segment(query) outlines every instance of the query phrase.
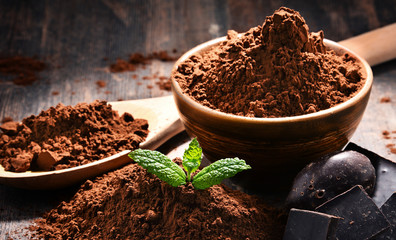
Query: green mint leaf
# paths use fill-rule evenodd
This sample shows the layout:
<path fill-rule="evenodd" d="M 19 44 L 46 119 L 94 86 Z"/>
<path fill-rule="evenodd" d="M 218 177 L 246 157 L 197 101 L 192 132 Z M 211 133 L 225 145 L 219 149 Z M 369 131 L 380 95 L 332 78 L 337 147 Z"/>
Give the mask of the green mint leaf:
<path fill-rule="evenodd" d="M 191 178 L 191 174 L 196 171 L 199 167 L 201 163 L 202 157 L 202 148 L 200 147 L 198 142 L 196 138 L 194 138 L 190 143 L 188 148 L 185 151 L 183 157 L 183 166 L 187 173 L 189 182 Z"/>
<path fill-rule="evenodd" d="M 128 154 L 128 156 L 141 166 L 146 169 L 150 173 L 154 174 L 160 179 L 175 187 L 186 184 L 186 175 L 182 168 L 180 167 L 165 155 L 157 151 L 137 149 Z"/>
<path fill-rule="evenodd" d="M 198 173 L 194 177 L 192 183 L 195 188 L 200 189 L 205 189 L 217 184 L 220 184 L 222 180 L 231 177 L 240 172 L 244 170 L 251 169 L 251 167 L 246 164 L 244 160 L 237 158 L 228 158 L 219 160 L 204 168 Z"/>

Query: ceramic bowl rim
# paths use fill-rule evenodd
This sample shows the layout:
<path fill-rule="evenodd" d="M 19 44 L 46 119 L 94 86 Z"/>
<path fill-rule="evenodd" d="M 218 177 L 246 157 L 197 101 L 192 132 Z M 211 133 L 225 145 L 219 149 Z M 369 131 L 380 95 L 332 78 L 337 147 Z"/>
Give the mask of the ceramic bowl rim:
<path fill-rule="evenodd" d="M 294 116 L 271 118 L 264 118 L 240 116 L 215 110 L 200 104 L 182 92 L 181 88 L 176 80 L 174 79 L 173 74 L 181 63 L 183 62 L 193 55 L 211 48 L 213 46 L 226 40 L 226 36 L 218 38 L 203 43 L 195 47 L 188 51 L 179 58 L 174 65 L 172 70 L 171 81 L 173 91 L 173 95 L 177 94 L 183 101 L 188 103 L 192 107 L 212 115 L 218 118 L 244 122 L 252 124 L 275 123 L 283 123 L 296 122 L 319 119 L 329 117 L 337 113 L 347 109 L 359 103 L 366 95 L 370 93 L 373 81 L 373 74 L 370 65 L 362 58 L 357 54 L 345 47 L 333 41 L 324 38 L 324 43 L 326 47 L 337 52 L 343 52 L 348 53 L 355 57 L 361 64 L 362 70 L 366 72 L 366 79 L 364 85 L 356 95 L 344 102 L 330 108 L 318 111 L 318 112 Z"/>

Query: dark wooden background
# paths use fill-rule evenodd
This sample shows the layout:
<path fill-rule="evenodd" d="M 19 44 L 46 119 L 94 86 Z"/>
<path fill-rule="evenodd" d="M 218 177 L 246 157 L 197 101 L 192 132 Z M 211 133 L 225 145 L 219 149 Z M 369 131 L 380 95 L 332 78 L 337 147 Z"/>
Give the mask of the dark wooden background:
<path fill-rule="evenodd" d="M 135 72 L 113 74 L 108 72 L 107 66 L 118 58 L 127 58 L 129 54 L 136 52 L 146 54 L 164 50 L 174 56 L 178 56 L 189 49 L 200 43 L 226 34 L 227 30 L 245 31 L 252 27 L 263 23 L 265 17 L 281 6 L 286 6 L 299 11 L 308 23 L 311 31 L 324 30 L 326 38 L 338 41 L 396 22 L 396 0 L 348 0 L 316 1 L 312 0 L 290 1 L 271 0 L 265 1 L 215 0 L 197 1 L 163 1 L 155 0 L 127 1 L 93 0 L 82 1 L 72 0 L 26 1 L 0 0 L 0 56 L 36 56 L 48 63 L 48 68 L 40 74 L 40 80 L 29 86 L 18 86 L 0 75 L 0 120 L 8 116 L 18 120 L 62 102 L 67 105 L 73 105 L 79 102 L 91 102 L 96 99 L 103 99 L 111 101 L 136 99 L 169 95 L 169 91 L 161 90 L 155 83 L 155 79 L 143 81 L 143 77 L 153 75 L 169 76 L 173 62 L 154 61 L 144 69 L 140 68 Z M 396 143 L 396 139 L 383 139 L 382 130 L 396 131 L 396 60 L 374 67 L 374 85 L 370 101 L 362 122 L 354 136 L 353 141 L 382 155 L 396 161 L 396 154 L 391 154 L 385 144 Z M 0 185 L 0 239 L 29 237 L 13 232 L 29 225 L 32 220 L 53 206 L 66 199 L 74 192 L 74 188 L 51 192 L 26 191 Z M 106 87 L 100 88 L 94 83 L 99 80 L 105 81 Z M 391 103 L 380 103 L 381 97 L 391 97 Z M 138 74 L 137 80 L 132 78 L 132 74 Z"/>

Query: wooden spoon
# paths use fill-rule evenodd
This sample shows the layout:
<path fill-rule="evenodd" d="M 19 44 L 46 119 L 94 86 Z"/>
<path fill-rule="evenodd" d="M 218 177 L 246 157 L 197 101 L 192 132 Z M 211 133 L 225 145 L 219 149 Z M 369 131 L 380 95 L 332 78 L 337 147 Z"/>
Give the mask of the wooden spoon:
<path fill-rule="evenodd" d="M 369 64 L 372 67 L 379 64 L 396 58 L 396 23 L 391 24 L 360 35 L 341 41 L 338 43 L 344 46 L 351 50 L 361 57 L 365 59 Z"/>
<path fill-rule="evenodd" d="M 30 171 L 18 173 L 7 171 L 0 165 L 0 183 L 6 185 L 27 189 L 40 189 L 40 190 L 61 188 L 69 186 L 116 168 L 120 167 L 132 161 L 127 155 L 131 151 L 125 150 L 115 155 L 83 165 L 71 168 L 61 170 L 33 172 Z M 172 137 L 184 130 L 184 128 L 179 119 L 179 116 L 172 96 L 137 100 L 110 102 L 114 110 L 117 110 L 121 116 L 125 112 L 131 113 L 134 118 L 140 118 L 147 119 L 149 123 L 149 134 L 146 140 L 139 145 L 142 148 L 154 150 Z"/>

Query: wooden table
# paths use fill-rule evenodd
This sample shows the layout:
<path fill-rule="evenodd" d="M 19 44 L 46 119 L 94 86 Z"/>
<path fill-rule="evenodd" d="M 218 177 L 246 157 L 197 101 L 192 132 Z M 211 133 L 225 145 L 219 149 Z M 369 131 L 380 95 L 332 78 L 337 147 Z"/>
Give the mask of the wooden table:
<path fill-rule="evenodd" d="M 116 1 L 104 0 L 100 1 L 55 0 L 51 1 L 0 1 L 0 56 L 37 56 L 48 64 L 47 69 L 40 73 L 40 80 L 29 86 L 18 86 L 7 80 L 0 80 L 0 120 L 8 116 L 18 120 L 60 103 L 74 105 L 79 102 L 91 102 L 98 98 L 110 101 L 136 99 L 170 95 L 169 91 L 159 89 L 155 79 L 144 80 L 144 76 L 169 76 L 173 62 L 163 62 L 155 60 L 144 69 L 140 67 L 136 72 L 118 73 L 109 73 L 107 66 L 118 58 L 127 59 L 128 55 L 135 52 L 146 54 L 166 50 L 170 55 L 178 56 L 194 46 L 210 39 L 225 35 L 228 29 L 244 31 L 263 22 L 266 16 L 270 15 L 283 4 L 300 12 L 307 22 L 311 31 L 324 30 L 326 38 L 338 41 L 396 22 L 396 0 L 326 1 L 291 1 L 287 4 L 280 1 L 240 1 L 234 0 L 210 1 Z M 392 154 L 386 146 L 390 143 L 396 143 L 396 139 L 383 139 L 382 130 L 396 131 L 396 60 L 374 67 L 374 83 L 371 98 L 363 119 L 352 140 L 358 144 L 374 151 L 383 156 L 396 161 L 396 154 Z M 28 238 L 28 235 L 14 233 L 14 231 L 27 226 L 45 211 L 71 196 L 76 188 L 49 192 L 27 191 L 0 185 L 0 239 L 15 238 Z M 390 97 L 392 102 L 386 103 L 379 102 L 382 97 Z M 95 83 L 99 80 L 105 81 L 106 87 L 100 87 Z M 138 75 L 137 79 L 132 78 L 133 73 Z"/>

